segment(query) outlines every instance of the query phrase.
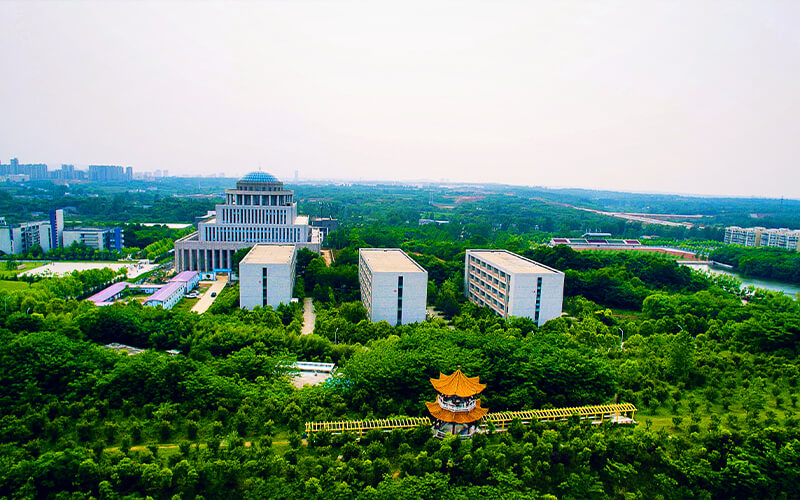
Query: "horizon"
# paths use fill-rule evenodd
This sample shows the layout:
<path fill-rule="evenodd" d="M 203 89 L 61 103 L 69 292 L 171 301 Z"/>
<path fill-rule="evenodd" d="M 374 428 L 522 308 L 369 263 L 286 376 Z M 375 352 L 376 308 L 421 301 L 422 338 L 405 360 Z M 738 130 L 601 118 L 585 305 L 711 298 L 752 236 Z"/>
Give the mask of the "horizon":
<path fill-rule="evenodd" d="M 425 179 L 427 178 L 393 180 L 361 178 L 339 178 L 329 177 L 307 178 L 299 177 L 297 181 L 289 177 L 276 176 L 283 184 L 304 183 L 310 183 L 335 184 L 344 183 L 366 185 L 389 185 L 412 186 L 419 184 L 431 184 L 453 186 L 463 185 L 475 187 L 487 186 L 523 188 L 558 191 L 563 190 L 580 190 L 592 192 L 605 192 L 619 194 L 652 195 L 700 198 L 721 198 L 800 201 L 800 195 L 796 198 L 782 196 L 740 195 L 718 194 L 691 192 L 675 192 L 651 190 L 628 190 L 595 188 L 572 185 L 550 186 L 545 185 L 515 184 L 496 182 L 472 182 L 447 179 Z M 198 175 L 184 174 L 162 176 L 151 179 L 134 179 L 134 181 L 144 181 L 148 182 L 166 178 L 209 179 L 239 179 L 250 172 L 261 171 L 272 174 L 265 170 L 244 171 L 241 175 L 218 175 L 225 172 Z M 88 168 L 88 164 L 71 164 L 75 169 L 84 171 Z M 55 165 L 41 162 L 47 166 L 49 171 L 56 170 Z M 147 173 L 152 174 L 156 171 L 137 171 L 134 167 L 134 173 Z M 72 181 L 78 185 L 86 181 Z M 131 165 L 114 165 L 126 167 Z M 40 162 L 31 162 L 35 164 Z"/>
<path fill-rule="evenodd" d="M 416 3 L 393 7 L 342 1 L 335 4 L 139 2 L 135 3 L 7 1 L 0 3 L 0 16 L 9 21 L 0 35 L 0 65 L 8 76 L 0 82 L 0 104 L 6 115 L 0 127 L 0 158 L 24 158 L 26 163 L 131 165 L 136 172 L 166 170 L 175 176 L 241 175 L 260 167 L 283 179 L 332 177 L 383 182 L 442 182 L 528 186 L 558 186 L 605 191 L 741 198 L 800 199 L 800 171 L 795 164 L 800 152 L 800 102 L 795 97 L 800 70 L 790 62 L 800 59 L 800 36 L 790 22 L 800 14 L 800 5 L 775 1 L 714 4 L 705 2 L 548 4 Z"/>

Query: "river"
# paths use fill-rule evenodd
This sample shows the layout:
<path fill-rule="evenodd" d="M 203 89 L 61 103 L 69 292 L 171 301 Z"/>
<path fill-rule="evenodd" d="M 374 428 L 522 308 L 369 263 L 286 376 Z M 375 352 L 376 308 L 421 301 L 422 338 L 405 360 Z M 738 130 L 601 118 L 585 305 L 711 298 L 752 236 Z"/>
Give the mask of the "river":
<path fill-rule="evenodd" d="M 705 264 L 684 263 L 680 265 L 685 265 L 698 270 L 707 271 L 712 273 L 730 275 L 735 277 L 742 281 L 743 287 L 753 286 L 757 288 L 761 288 L 769 290 L 782 292 L 790 296 L 795 296 L 795 294 L 800 293 L 800 285 L 772 280 L 754 278 L 750 277 L 746 277 L 737 272 L 716 267 L 712 267 Z"/>

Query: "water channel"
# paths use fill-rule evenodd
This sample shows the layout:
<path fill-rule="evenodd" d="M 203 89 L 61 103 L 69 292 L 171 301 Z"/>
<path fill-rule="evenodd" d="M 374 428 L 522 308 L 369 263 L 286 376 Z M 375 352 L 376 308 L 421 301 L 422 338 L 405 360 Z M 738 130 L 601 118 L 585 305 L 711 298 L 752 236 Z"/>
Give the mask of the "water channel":
<path fill-rule="evenodd" d="M 757 288 L 761 288 L 769 290 L 782 292 L 790 296 L 795 296 L 795 294 L 800 293 L 800 285 L 790 283 L 771 280 L 748 277 L 744 276 L 737 272 L 705 264 L 683 263 L 680 265 L 686 265 L 693 269 L 719 274 L 723 274 L 733 276 L 742 281 L 743 287 L 753 286 Z"/>

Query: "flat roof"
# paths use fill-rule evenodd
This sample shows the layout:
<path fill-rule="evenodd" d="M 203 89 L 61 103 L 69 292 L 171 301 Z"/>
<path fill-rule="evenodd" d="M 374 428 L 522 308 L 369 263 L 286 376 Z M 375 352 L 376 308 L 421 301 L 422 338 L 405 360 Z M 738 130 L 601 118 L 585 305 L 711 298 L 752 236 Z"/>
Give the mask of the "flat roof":
<path fill-rule="evenodd" d="M 422 267 L 411 258 L 403 251 L 399 249 L 393 248 L 386 249 L 382 248 L 362 248 L 358 251 L 364 259 L 370 269 L 374 272 L 427 272 Z"/>
<path fill-rule="evenodd" d="M 257 244 L 252 248 L 242 260 L 241 263 L 248 264 L 287 264 L 291 262 L 294 253 L 296 249 L 294 245 L 285 245 Z"/>
<path fill-rule="evenodd" d="M 485 261 L 510 273 L 558 273 L 558 271 L 531 260 L 518 255 L 506 250 L 467 250 L 468 254 L 475 256 Z"/>
<path fill-rule="evenodd" d="M 100 227 L 69 227 L 71 228 L 66 228 L 62 231 L 68 232 L 72 231 L 77 232 L 101 232 L 114 231 L 115 228 L 111 227 L 112 228 Z"/>

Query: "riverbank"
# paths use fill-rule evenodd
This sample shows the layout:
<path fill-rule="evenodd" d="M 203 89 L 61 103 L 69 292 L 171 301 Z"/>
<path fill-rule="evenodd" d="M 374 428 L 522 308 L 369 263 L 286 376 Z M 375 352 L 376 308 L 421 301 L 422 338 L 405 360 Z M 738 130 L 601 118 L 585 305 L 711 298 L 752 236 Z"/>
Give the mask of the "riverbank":
<path fill-rule="evenodd" d="M 747 277 L 738 272 L 728 269 L 724 269 L 715 265 L 709 265 L 706 263 L 682 262 L 679 264 L 684 265 L 696 270 L 701 271 L 727 275 L 735 277 L 741 281 L 744 288 L 751 286 L 768 290 L 781 292 L 790 296 L 794 296 L 800 292 L 800 285 L 796 284 L 772 280 Z"/>

